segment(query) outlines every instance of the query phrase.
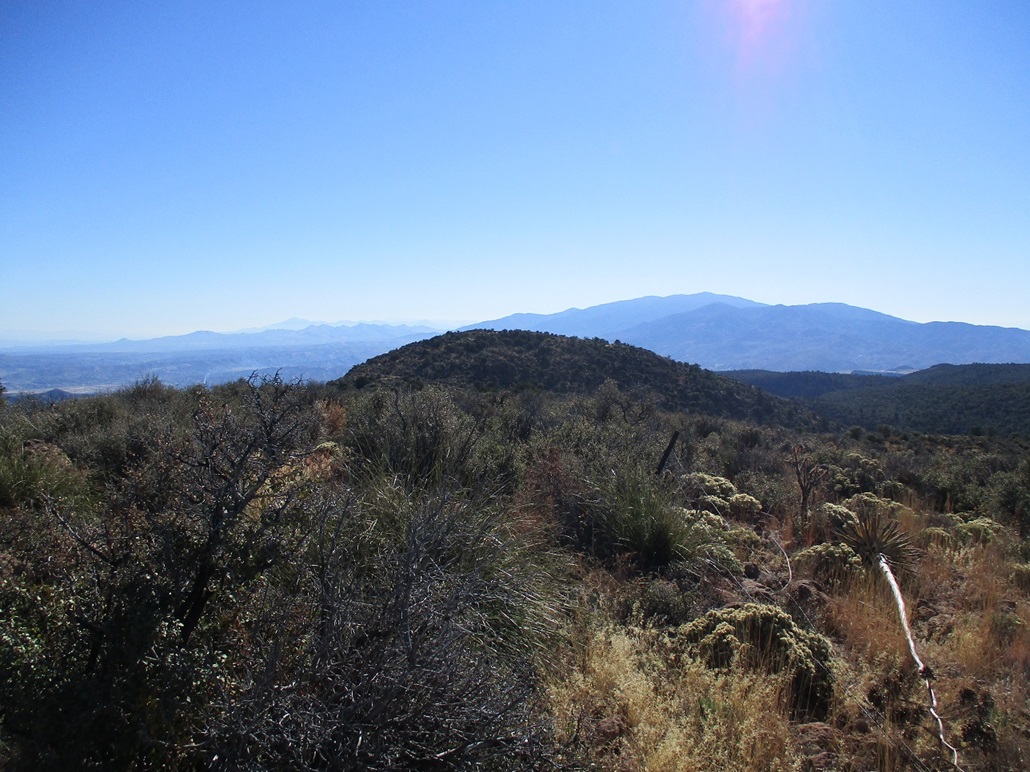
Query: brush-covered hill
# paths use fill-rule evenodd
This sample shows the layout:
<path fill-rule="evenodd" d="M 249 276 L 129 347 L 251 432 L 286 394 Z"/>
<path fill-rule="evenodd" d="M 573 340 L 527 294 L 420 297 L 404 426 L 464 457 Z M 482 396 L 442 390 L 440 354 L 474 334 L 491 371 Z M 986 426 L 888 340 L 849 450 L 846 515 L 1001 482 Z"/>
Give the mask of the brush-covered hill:
<path fill-rule="evenodd" d="M 799 405 L 693 365 L 675 361 L 638 347 L 597 339 L 584 339 L 545 333 L 514 330 L 472 330 L 445 334 L 395 349 L 354 367 L 334 384 L 347 388 L 362 388 L 375 384 L 400 382 L 418 385 L 429 383 L 480 390 L 535 389 L 561 394 L 590 393 L 611 378 L 623 391 L 651 395 L 662 408 L 761 422 L 791 425 L 812 425 L 816 419 Z"/>

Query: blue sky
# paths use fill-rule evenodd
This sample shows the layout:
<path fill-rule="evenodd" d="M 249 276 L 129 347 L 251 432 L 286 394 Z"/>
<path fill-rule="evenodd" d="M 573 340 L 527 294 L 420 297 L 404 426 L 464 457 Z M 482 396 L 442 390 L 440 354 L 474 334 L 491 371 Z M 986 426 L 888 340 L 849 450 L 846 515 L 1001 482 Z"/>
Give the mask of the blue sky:
<path fill-rule="evenodd" d="M 522 311 L 546 313 L 650 294 L 720 292 L 769 303 L 847 302 L 918 321 L 949 320 L 1030 328 L 1030 2 L 795 0 L 519 2 L 63 2 L 4 0 L 0 4 L 0 338 L 24 331 L 140 337 L 204 329 L 235 330 L 298 316 L 318 320 L 482 320 Z"/>

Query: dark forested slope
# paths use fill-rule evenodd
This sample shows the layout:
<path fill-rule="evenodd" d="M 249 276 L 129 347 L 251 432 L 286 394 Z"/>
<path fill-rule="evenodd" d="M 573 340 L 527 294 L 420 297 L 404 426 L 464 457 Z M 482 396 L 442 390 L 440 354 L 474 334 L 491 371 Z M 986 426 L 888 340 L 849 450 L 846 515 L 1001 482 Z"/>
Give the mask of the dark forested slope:
<path fill-rule="evenodd" d="M 728 375 L 739 381 L 757 386 L 782 397 L 802 400 L 819 414 L 834 422 L 871 428 L 887 425 L 900 429 L 943 434 L 960 434 L 979 431 L 1030 436 L 1030 364 L 986 364 L 958 365 L 942 364 L 900 377 L 811 372 L 738 371 Z"/>

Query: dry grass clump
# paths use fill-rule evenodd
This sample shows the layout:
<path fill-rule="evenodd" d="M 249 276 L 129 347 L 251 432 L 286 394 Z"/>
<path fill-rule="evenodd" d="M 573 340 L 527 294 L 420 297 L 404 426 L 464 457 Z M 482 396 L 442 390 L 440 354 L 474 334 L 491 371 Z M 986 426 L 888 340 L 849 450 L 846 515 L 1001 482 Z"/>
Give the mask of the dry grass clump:
<path fill-rule="evenodd" d="M 931 675 L 948 741 L 957 747 L 963 770 L 1025 768 L 1030 757 L 1030 738 L 1024 730 L 1030 720 L 1030 628 L 1030 607 L 1011 535 L 987 518 L 967 517 L 917 530 L 915 524 L 926 515 L 911 515 L 913 539 L 926 550 L 918 560 L 909 560 L 910 571 L 904 592 L 914 634 Z M 868 725 L 869 736 L 864 748 L 856 731 L 849 731 L 849 749 L 853 762 L 882 769 L 907 768 L 918 758 L 920 764 L 950 766 L 928 714 L 926 692 L 911 660 L 888 592 L 875 581 L 858 581 L 827 604 L 823 622 L 850 664 L 851 676 L 841 685 L 848 699 L 838 708 L 838 725 Z"/>
<path fill-rule="evenodd" d="M 988 543 L 932 550 L 924 561 L 919 578 L 937 614 L 924 624 L 937 632 L 926 645 L 927 657 L 936 663 L 938 695 L 959 746 L 963 765 L 967 769 L 994 769 L 1025 768 L 1030 758 L 1030 737 L 1025 730 L 1030 721 L 1030 633 L 1026 622 L 1030 617 L 1030 605 L 1012 561 L 1006 552 L 1004 535 L 997 531 Z"/>
<path fill-rule="evenodd" d="M 850 664 L 841 670 L 835 719 L 837 724 L 846 728 L 851 739 L 848 751 L 856 768 L 903 769 L 911 762 L 910 734 L 913 722 L 921 720 L 925 707 L 925 694 L 910 656 L 902 628 L 898 623 L 896 606 L 872 573 L 851 583 L 847 592 L 832 597 L 824 609 L 824 623 L 826 630 L 837 642 L 843 657 Z"/>
<path fill-rule="evenodd" d="M 789 719 L 789 678 L 743 669 L 712 670 L 695 660 L 675 656 L 676 646 L 666 633 L 648 629 L 604 627 L 592 631 L 573 670 L 550 687 L 550 702 L 558 741 L 569 763 L 624 770 L 789 770 L 802 768 L 791 738 Z"/>
<path fill-rule="evenodd" d="M 1021 584 L 1020 564 L 1012 562 L 997 543 L 932 552 L 924 563 L 920 578 L 937 606 L 955 619 L 950 636 L 939 642 L 943 647 L 942 656 L 954 658 L 958 666 L 968 675 L 982 677 L 996 675 L 999 667 L 1024 678 L 1030 675 L 1030 631 L 1026 622 L 1030 619 L 1030 600 Z"/>
<path fill-rule="evenodd" d="M 825 622 L 828 633 L 840 642 L 849 654 L 850 659 L 859 659 L 868 663 L 877 653 L 888 652 L 896 653 L 900 657 L 907 654 L 907 646 L 903 632 L 897 621 L 897 611 L 892 601 L 871 573 L 865 580 L 853 583 L 848 592 L 832 598 L 825 608 Z"/>

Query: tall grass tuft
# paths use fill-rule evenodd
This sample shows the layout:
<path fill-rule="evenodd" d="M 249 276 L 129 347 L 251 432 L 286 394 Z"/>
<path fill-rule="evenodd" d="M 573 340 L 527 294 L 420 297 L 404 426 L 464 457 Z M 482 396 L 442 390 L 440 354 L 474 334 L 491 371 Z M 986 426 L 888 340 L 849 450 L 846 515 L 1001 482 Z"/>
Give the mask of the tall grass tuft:
<path fill-rule="evenodd" d="M 677 505 L 678 490 L 674 482 L 666 478 L 659 478 L 636 465 L 613 471 L 596 489 L 593 513 L 602 538 L 598 540 L 608 554 L 628 554 L 639 568 L 646 571 L 679 564 L 703 573 L 712 568 L 738 574 L 742 569 L 727 542 L 725 521 L 719 516 L 699 510 L 689 510 Z"/>
<path fill-rule="evenodd" d="M 49 501 L 68 503 L 81 502 L 86 498 L 87 488 L 84 478 L 59 448 L 37 441 L 24 441 L 16 434 L 8 430 L 0 430 L 0 508 L 19 506 L 37 506 Z"/>
<path fill-rule="evenodd" d="M 664 771 L 704 769 L 742 770 L 790 770 L 802 768 L 791 739 L 785 694 L 790 688 L 785 678 L 758 672 L 712 670 L 697 661 L 679 656 L 674 639 L 656 629 L 599 627 L 585 641 L 577 666 L 563 678 L 552 682 L 549 691 L 557 742 L 562 751 L 562 761 L 571 768 L 640 769 Z"/>

